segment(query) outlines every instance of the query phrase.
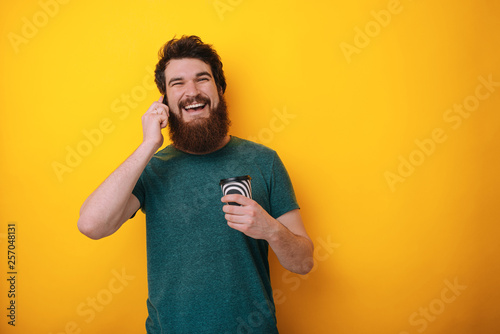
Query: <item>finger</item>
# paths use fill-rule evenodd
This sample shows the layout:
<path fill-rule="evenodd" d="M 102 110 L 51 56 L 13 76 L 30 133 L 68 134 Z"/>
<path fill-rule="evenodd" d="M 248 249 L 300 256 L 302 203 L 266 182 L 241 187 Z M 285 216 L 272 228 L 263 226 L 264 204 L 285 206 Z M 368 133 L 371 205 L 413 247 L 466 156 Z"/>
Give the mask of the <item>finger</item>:
<path fill-rule="evenodd" d="M 168 115 L 164 114 L 162 114 L 160 118 L 160 126 L 162 129 L 166 127 L 168 123 Z"/>
<path fill-rule="evenodd" d="M 164 116 L 165 116 L 165 119 L 167 122 L 170 115 L 169 114 L 169 110 L 167 106 L 166 108 L 162 108 L 160 112 L 161 115 Z"/>
<path fill-rule="evenodd" d="M 158 102 L 163 103 L 163 101 L 164 95 L 161 95 L 158 101 Z"/>
<path fill-rule="evenodd" d="M 149 112 L 152 114 L 157 114 L 159 115 L 163 113 L 166 115 L 167 115 L 167 107 L 164 105 L 157 102 L 154 102 L 151 106 Z"/>
<path fill-rule="evenodd" d="M 223 212 L 227 213 L 228 214 L 241 215 L 245 214 L 243 207 L 239 206 L 231 205 L 224 205 L 223 208 Z"/>
<path fill-rule="evenodd" d="M 238 194 L 228 194 L 230 195 L 226 195 L 221 198 L 221 201 L 226 203 L 231 202 L 235 202 L 242 205 L 251 205 L 254 201 L 251 199 L 242 195 Z"/>
<path fill-rule="evenodd" d="M 158 114 L 158 105 L 156 101 L 149 107 L 149 108 L 147 112 L 147 113 L 152 114 Z"/>
<path fill-rule="evenodd" d="M 168 116 L 169 110 L 168 106 L 167 106 L 164 104 L 160 104 L 156 103 L 155 107 L 158 113 L 166 113 L 164 114 Z"/>
<path fill-rule="evenodd" d="M 244 225 L 242 224 L 233 223 L 228 221 L 227 224 L 227 225 L 235 230 L 239 231 L 243 233 L 244 233 Z"/>
<path fill-rule="evenodd" d="M 228 214 L 227 215 L 226 213 L 225 218 L 228 223 L 238 224 L 239 225 L 245 224 L 247 223 L 244 217 L 240 216 L 236 216 Z"/>
<path fill-rule="evenodd" d="M 228 214 L 227 213 L 224 217 L 228 223 L 236 224 L 241 226 L 244 225 L 250 226 L 250 222 L 248 219 L 248 217 L 240 216 L 235 216 Z"/>

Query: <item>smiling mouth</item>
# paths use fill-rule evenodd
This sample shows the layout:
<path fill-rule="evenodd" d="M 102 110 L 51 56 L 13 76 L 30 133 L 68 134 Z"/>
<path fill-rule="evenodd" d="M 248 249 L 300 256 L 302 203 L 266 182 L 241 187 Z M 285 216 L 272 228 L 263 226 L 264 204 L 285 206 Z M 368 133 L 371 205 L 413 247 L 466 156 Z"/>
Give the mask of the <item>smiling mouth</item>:
<path fill-rule="evenodd" d="M 207 103 L 195 103 L 184 107 L 182 108 L 187 112 L 200 111 L 205 108 L 206 104 Z"/>

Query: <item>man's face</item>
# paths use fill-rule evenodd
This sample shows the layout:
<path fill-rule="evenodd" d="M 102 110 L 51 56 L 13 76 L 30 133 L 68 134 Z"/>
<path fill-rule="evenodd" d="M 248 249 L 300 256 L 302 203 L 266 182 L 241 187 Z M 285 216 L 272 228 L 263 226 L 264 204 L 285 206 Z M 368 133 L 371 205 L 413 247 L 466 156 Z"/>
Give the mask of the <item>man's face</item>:
<path fill-rule="evenodd" d="M 174 113 L 184 121 L 188 123 L 195 119 L 204 118 L 208 118 L 210 114 L 210 110 L 215 110 L 219 103 L 219 94 L 212 73 L 210 66 L 201 60 L 192 58 L 171 59 L 165 69 L 166 87 L 166 92 L 169 109 L 169 111 Z"/>
<path fill-rule="evenodd" d="M 230 122 L 223 93 L 218 91 L 209 65 L 198 59 L 185 58 L 171 60 L 165 70 L 167 98 L 170 114 L 168 122 L 170 138 L 175 147 L 188 153 L 205 154 L 212 152 L 219 148 L 227 137 Z"/>

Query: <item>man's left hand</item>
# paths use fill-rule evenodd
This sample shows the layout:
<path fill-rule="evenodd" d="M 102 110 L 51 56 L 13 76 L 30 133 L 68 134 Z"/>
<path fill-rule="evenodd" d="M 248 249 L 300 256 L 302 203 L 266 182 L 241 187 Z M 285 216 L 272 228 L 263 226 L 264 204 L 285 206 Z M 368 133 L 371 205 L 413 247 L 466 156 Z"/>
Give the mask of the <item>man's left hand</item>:
<path fill-rule="evenodd" d="M 223 209 L 228 226 L 245 234 L 246 235 L 255 239 L 263 239 L 269 241 L 274 234 L 278 232 L 281 224 L 275 219 L 270 216 L 257 202 L 242 195 L 236 194 L 232 194 L 222 197 L 221 201 L 226 203 L 235 202 L 242 206 L 230 205 L 224 205 Z"/>

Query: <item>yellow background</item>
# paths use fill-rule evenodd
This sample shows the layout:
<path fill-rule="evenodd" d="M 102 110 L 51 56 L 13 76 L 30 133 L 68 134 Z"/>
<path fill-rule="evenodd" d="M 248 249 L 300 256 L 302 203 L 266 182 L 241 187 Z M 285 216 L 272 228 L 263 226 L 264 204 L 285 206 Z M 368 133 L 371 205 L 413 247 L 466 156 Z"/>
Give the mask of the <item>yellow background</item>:
<path fill-rule="evenodd" d="M 152 73 L 160 46 L 175 35 L 196 34 L 215 47 L 223 59 L 228 85 L 226 93 L 233 124 L 231 134 L 254 139 L 278 151 L 292 177 L 307 229 L 316 245 L 316 266 L 306 277 L 286 273 L 272 256 L 271 260 L 279 329 L 283 333 L 391 334 L 438 333 L 499 333 L 499 192 L 500 86 L 481 87 L 480 77 L 500 83 L 500 5 L 495 1 L 325 1 L 203 0 L 195 1 L 79 1 L 3 1 L 0 5 L 0 125 L 1 253 L 0 333 L 144 333 L 147 294 L 144 216 L 140 214 L 113 236 L 95 242 L 85 237 L 75 228 L 81 203 L 134 149 L 142 138 L 140 116 L 160 94 L 152 85 Z M 7 223 L 17 222 L 17 326 L 7 326 Z M 460 124 L 445 119 L 449 109 L 466 102 L 473 103 L 476 89 L 487 95 Z M 397 175 L 402 159 L 411 159 L 418 165 L 395 183 L 388 182 L 387 175 Z M 428 143 L 434 129 L 442 130 L 442 143 L 429 144 L 425 156 L 415 141 Z M 79 149 L 87 155 L 67 166 L 68 152 Z M 108 132 L 99 137 L 94 130 L 100 127 Z M 95 133 L 91 147 L 85 133 Z M 57 174 L 53 165 L 68 167 Z M 117 273 L 125 273 L 126 279 L 116 280 Z M 351 55 L 342 51 L 349 44 Z"/>

